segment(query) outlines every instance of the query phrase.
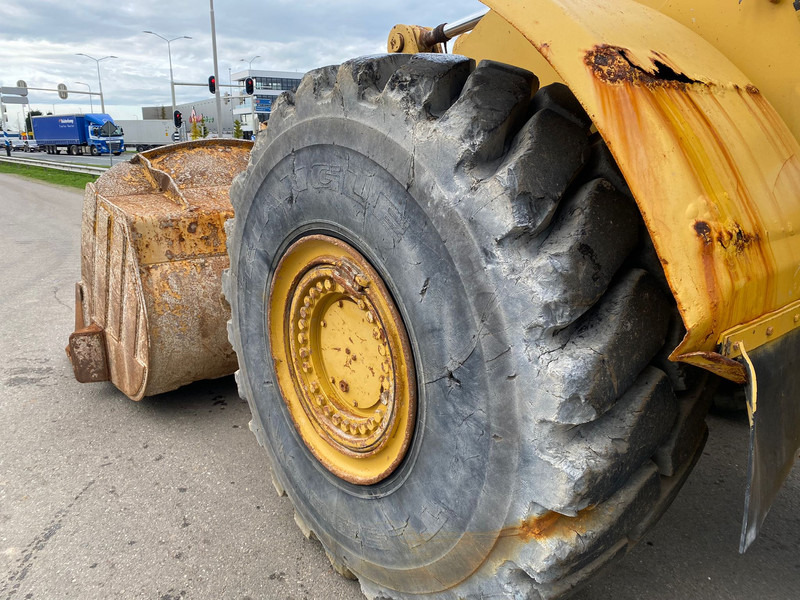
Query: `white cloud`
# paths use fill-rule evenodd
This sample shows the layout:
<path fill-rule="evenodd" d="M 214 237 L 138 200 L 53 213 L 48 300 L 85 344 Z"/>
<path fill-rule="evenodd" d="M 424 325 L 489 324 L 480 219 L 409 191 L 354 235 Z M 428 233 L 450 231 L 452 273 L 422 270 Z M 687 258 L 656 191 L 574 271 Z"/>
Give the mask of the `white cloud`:
<path fill-rule="evenodd" d="M 87 91 L 75 81 L 88 82 L 93 92 L 98 92 L 97 63 L 77 54 L 84 53 L 97 58 L 113 54 L 119 58 L 100 61 L 101 78 L 107 112 L 125 111 L 123 118 L 135 118 L 141 114 L 136 107 L 170 103 L 167 43 L 142 31 L 151 30 L 169 38 L 190 35 L 192 40 L 179 39 L 171 43 L 174 81 L 204 83 L 213 70 L 209 2 L 193 0 L 1 0 L 0 11 L 0 84 L 13 87 L 20 78 L 30 87 L 53 88 L 64 82 L 70 90 Z M 240 60 L 261 56 L 253 62 L 253 68 L 304 72 L 315 67 L 337 63 L 351 57 L 383 51 L 390 28 L 397 23 L 434 25 L 471 14 L 483 7 L 477 0 L 408 0 L 402 3 L 384 3 L 362 0 L 235 0 L 214 0 L 220 82 L 227 82 L 229 68 L 234 72 L 248 66 Z M 86 94 L 71 94 L 67 101 L 59 100 L 55 93 L 30 91 L 31 104 L 60 113 L 88 110 L 90 100 Z M 178 103 L 209 97 L 207 91 L 201 88 L 176 87 Z M 9 105 L 10 123 L 14 128 L 16 105 Z M 94 98 L 95 110 L 99 110 L 99 98 Z"/>

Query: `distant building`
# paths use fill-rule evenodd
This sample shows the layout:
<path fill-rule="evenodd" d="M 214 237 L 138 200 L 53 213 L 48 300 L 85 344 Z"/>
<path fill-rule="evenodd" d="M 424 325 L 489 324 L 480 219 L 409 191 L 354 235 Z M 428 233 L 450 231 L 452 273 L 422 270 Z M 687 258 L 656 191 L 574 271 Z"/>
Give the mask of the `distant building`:
<path fill-rule="evenodd" d="M 234 100 L 232 112 L 234 118 L 240 121 L 243 131 L 251 132 L 258 129 L 258 125 L 254 126 L 254 115 L 258 124 L 269 120 L 273 102 L 285 91 L 295 91 L 300 84 L 303 74 L 298 72 L 274 71 L 252 69 L 238 72 L 231 74 L 231 80 L 239 85 L 237 96 L 245 96 L 245 81 L 248 77 L 252 77 L 254 81 L 254 94 L 252 100 L 248 97 Z"/>
<path fill-rule="evenodd" d="M 205 119 L 205 123 L 210 132 L 216 133 L 216 107 L 215 98 L 209 94 L 208 98 L 191 102 L 177 104 L 175 109 L 181 112 L 184 123 L 188 131 L 191 126 L 189 121 L 193 108 L 197 116 Z M 224 94 L 230 94 L 222 90 L 222 127 L 223 135 L 230 135 L 233 130 L 233 121 L 231 110 L 232 99 Z M 146 120 L 157 119 L 163 119 L 172 120 L 172 110 L 171 106 L 142 107 L 142 118 Z"/>
<path fill-rule="evenodd" d="M 254 116 L 257 132 L 259 124 L 268 121 L 274 100 L 283 92 L 296 90 L 300 83 L 303 73 L 293 72 L 261 70 L 251 69 L 230 74 L 230 79 L 233 89 L 223 82 L 220 88 L 222 104 L 222 127 L 223 135 L 232 135 L 235 119 L 240 122 L 242 131 L 250 135 L 254 130 Z M 198 116 L 205 117 L 205 123 L 211 132 L 215 132 L 216 109 L 215 98 L 206 91 L 207 95 L 204 99 L 175 105 L 181 113 L 188 131 L 192 108 Z M 154 107 L 142 107 L 142 119 L 172 119 L 172 106 L 156 106 Z M 245 82 L 248 77 L 252 77 L 254 81 L 254 93 L 252 98 L 245 96 Z"/>

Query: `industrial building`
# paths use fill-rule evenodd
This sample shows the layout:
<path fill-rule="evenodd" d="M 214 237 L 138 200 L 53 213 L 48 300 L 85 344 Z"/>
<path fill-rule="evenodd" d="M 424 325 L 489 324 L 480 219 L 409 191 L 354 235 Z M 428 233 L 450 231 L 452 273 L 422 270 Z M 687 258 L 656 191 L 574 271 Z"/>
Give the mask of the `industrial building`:
<path fill-rule="evenodd" d="M 268 121 L 274 100 L 283 92 L 296 90 L 304 74 L 296 72 L 250 69 L 240 71 L 229 73 L 229 83 L 221 82 L 220 89 L 222 104 L 221 124 L 223 136 L 231 136 L 234 129 L 234 121 L 238 120 L 245 137 L 250 137 L 253 131 L 258 131 L 259 124 Z M 206 90 L 200 93 L 206 97 L 197 101 L 187 102 L 176 105 L 176 109 L 182 113 L 186 128 L 190 127 L 190 119 L 192 112 L 203 120 L 210 131 L 215 132 L 216 110 L 215 97 Z M 171 106 L 142 107 L 142 119 L 171 119 Z M 245 94 L 245 83 L 248 77 L 253 79 L 254 91 L 252 97 Z"/>

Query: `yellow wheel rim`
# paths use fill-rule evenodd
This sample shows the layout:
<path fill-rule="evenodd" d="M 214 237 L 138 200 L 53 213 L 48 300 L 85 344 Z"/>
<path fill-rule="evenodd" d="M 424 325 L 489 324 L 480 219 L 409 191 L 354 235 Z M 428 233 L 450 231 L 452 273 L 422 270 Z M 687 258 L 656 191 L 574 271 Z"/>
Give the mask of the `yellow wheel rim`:
<path fill-rule="evenodd" d="M 384 283 L 362 255 L 346 243 L 326 235 L 312 235 L 300 239 L 287 250 L 277 267 L 270 291 L 268 310 L 268 323 L 274 364 L 281 394 L 298 432 L 306 446 L 329 471 L 348 482 L 364 485 L 379 482 L 393 472 L 403 459 L 412 438 L 416 409 L 416 386 L 412 358 L 405 327 Z"/>

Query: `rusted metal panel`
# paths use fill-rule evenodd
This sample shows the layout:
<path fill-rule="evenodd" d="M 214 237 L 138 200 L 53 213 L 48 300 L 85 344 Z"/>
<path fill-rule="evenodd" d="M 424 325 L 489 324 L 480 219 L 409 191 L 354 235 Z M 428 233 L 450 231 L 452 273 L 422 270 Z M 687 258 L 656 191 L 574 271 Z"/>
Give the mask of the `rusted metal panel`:
<path fill-rule="evenodd" d="M 88 324 L 102 332 L 110 380 L 132 400 L 167 391 L 199 379 L 218 377 L 232 373 L 236 367 L 235 355 L 228 342 L 225 326 L 230 310 L 221 293 L 221 273 L 228 265 L 225 243 L 224 221 L 233 215 L 227 191 L 233 178 L 246 168 L 252 143 L 235 140 L 214 140 L 175 145 L 143 153 L 128 163 L 117 165 L 86 188 L 82 233 L 82 279 L 90 300 L 84 310 Z"/>
<path fill-rule="evenodd" d="M 105 381 L 110 379 L 108 369 L 107 357 L 102 328 L 96 325 L 90 326 L 74 332 L 70 336 L 67 352 L 72 363 L 76 379 L 82 383 Z"/>
<path fill-rule="evenodd" d="M 66 352 L 73 366 L 75 376 L 78 381 L 82 383 L 105 381 L 109 380 L 109 375 L 106 348 L 102 328 L 94 324 L 85 326 L 88 315 L 84 301 L 85 293 L 80 282 L 76 287 L 76 293 L 75 300 L 76 304 L 75 317 L 76 330 L 70 336 Z"/>
<path fill-rule="evenodd" d="M 633 193 L 655 245 L 687 329 L 687 336 L 671 356 L 741 381 L 745 378 L 742 366 L 721 360 L 715 353 L 725 331 L 785 307 L 800 298 L 800 236 L 795 229 L 800 221 L 800 146 L 774 108 L 745 75 L 715 48 L 680 24 L 651 9 L 631 1 L 540 0 L 522 4 L 508 0 L 487 0 L 486 4 L 531 42 L 576 94 L 610 148 Z"/>
<path fill-rule="evenodd" d="M 777 110 L 796 138 L 800 138 L 800 90 L 794 83 L 800 74 L 796 57 L 800 55 L 800 24 L 796 18 L 800 16 L 790 0 L 766 0 L 723 3 L 713 1 L 699 2 L 692 0 L 638 0 L 645 4 L 674 19 L 705 39 L 719 50 L 746 74 Z"/>
<path fill-rule="evenodd" d="M 237 367 L 236 356 L 228 341 L 226 324 L 230 314 L 229 306 L 222 296 L 221 275 L 229 264 L 227 254 L 144 266 L 140 272 L 146 312 L 148 316 L 149 360 L 150 372 L 145 395 L 158 394 L 198 380 L 220 377 L 234 372 Z"/>

